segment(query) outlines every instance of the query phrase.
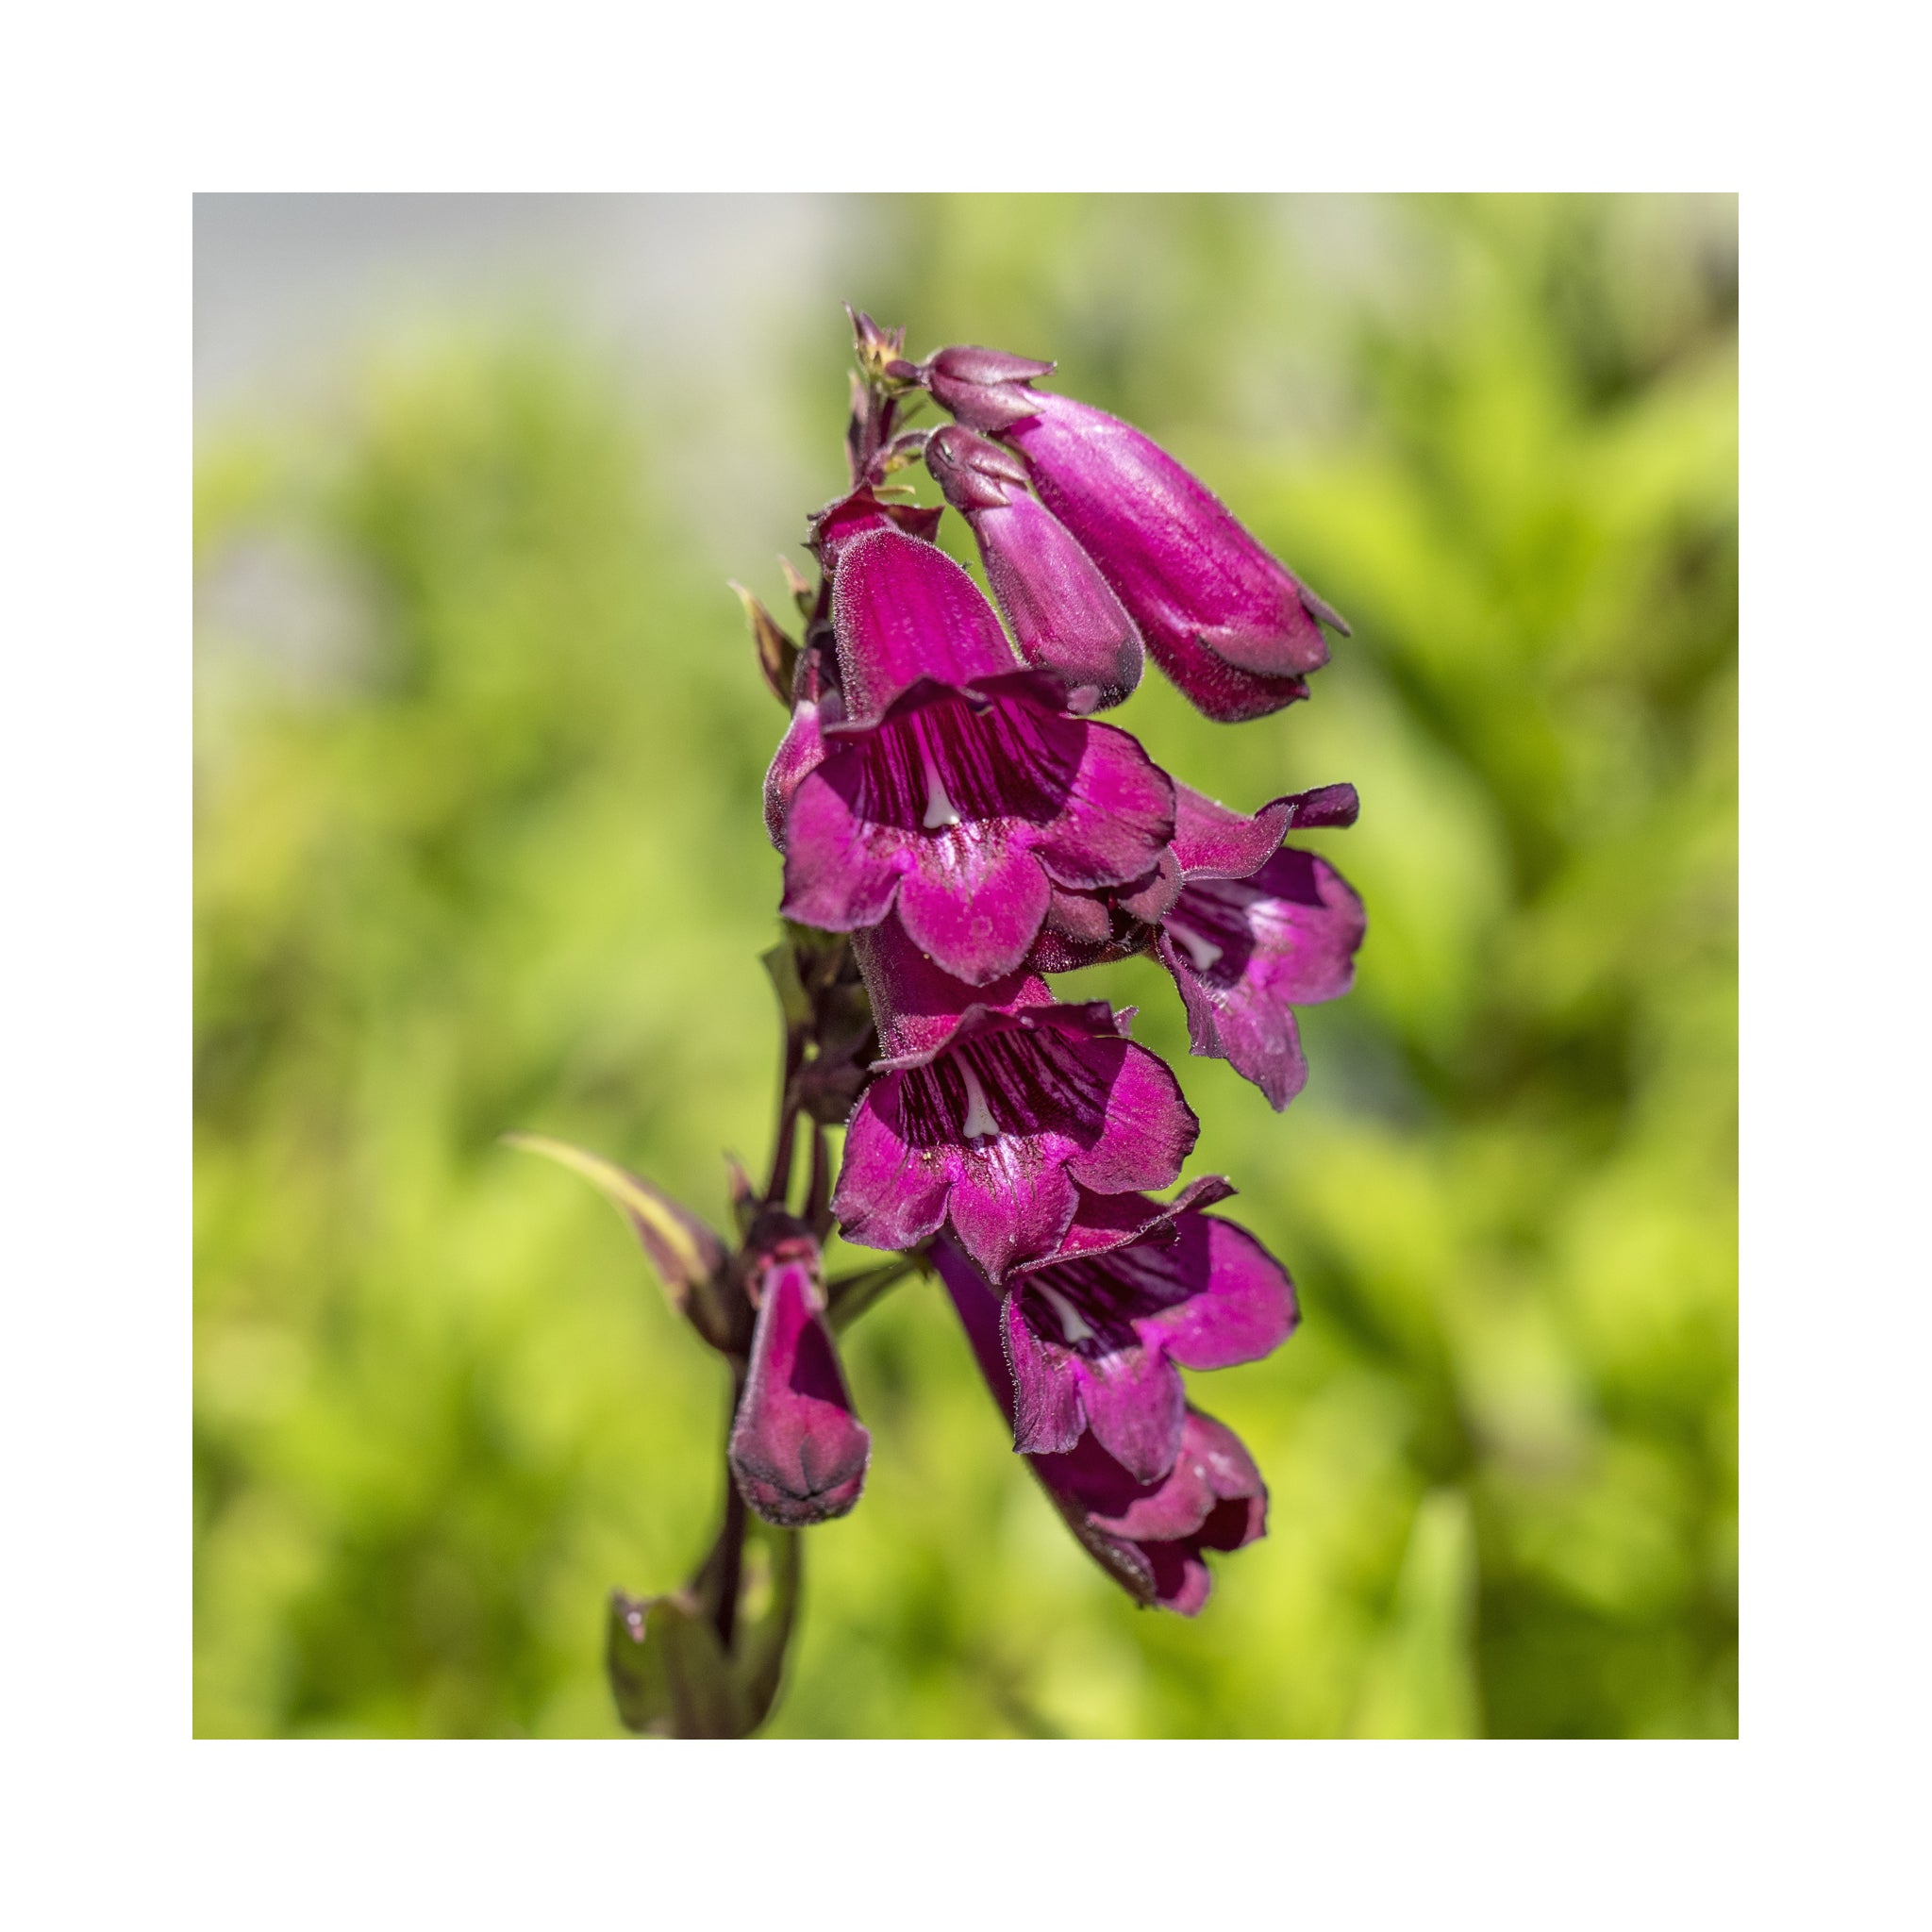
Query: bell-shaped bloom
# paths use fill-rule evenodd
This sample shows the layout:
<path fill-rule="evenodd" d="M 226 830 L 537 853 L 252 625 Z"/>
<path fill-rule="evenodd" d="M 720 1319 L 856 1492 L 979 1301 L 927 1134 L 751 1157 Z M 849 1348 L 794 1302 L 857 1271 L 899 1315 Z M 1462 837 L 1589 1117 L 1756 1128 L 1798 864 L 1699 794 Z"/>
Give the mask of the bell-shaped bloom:
<path fill-rule="evenodd" d="M 1346 623 L 1264 548 L 1205 485 L 1140 430 L 1098 409 L 1060 394 L 1031 390 L 1029 381 L 1051 367 L 975 348 L 940 351 L 921 372 L 928 391 L 966 426 L 998 436 L 1023 456 L 1039 498 L 1095 562 L 1133 620 L 1158 664 L 1201 711 L 1224 723 L 1265 715 L 1307 695 L 1305 675 L 1328 660 L 1324 624 L 1346 635 Z"/>
<path fill-rule="evenodd" d="M 1186 1406 L 1178 1367 L 1206 1371 L 1262 1358 L 1289 1337 L 1298 1319 L 1293 1285 L 1283 1267 L 1244 1229 L 1202 1208 L 1234 1191 L 1215 1176 L 1197 1183 L 1166 1207 L 1131 1194 L 1084 1200 L 1061 1249 L 1051 1258 L 1014 1270 L 1002 1311 L 1006 1351 L 1015 1388 L 1015 1446 L 1025 1454 L 1071 1451 L 1085 1430 L 1139 1482 L 1156 1482 L 1172 1469 L 1180 1447 Z"/>
<path fill-rule="evenodd" d="M 783 826 L 786 917 L 829 931 L 859 931 L 892 918 L 947 974 L 979 986 L 1014 972 L 1025 956 L 1058 890 L 1084 890 L 1140 879 L 1158 868 L 1173 833 L 1173 784 L 1127 732 L 1066 714 L 1057 680 L 1017 668 L 995 616 L 963 570 L 934 548 L 891 530 L 863 536 L 841 555 L 832 598 L 845 719 L 819 724 L 822 757 L 789 786 Z"/>
<path fill-rule="evenodd" d="M 1126 1019 L 1101 1003 L 1060 1005 L 1039 978 L 1018 974 L 980 990 L 941 974 L 895 927 L 887 924 L 854 941 L 886 1055 L 852 1116 L 832 1207 L 847 1240 L 860 1245 L 903 1251 L 949 1225 L 964 1249 L 995 1283 L 1020 1263 L 1055 1254 L 1072 1225 L 1082 1190 L 1104 1195 L 1164 1187 L 1176 1178 L 1200 1129 L 1168 1066 L 1126 1037 Z"/>
<path fill-rule="evenodd" d="M 1083 1547 L 1140 1603 L 1193 1616 L 1207 1601 L 1211 1585 L 1204 1551 L 1238 1549 L 1265 1534 L 1267 1491 L 1251 1457 L 1231 1429 L 1190 1407 L 1183 1413 L 1177 1450 L 1170 1469 L 1156 1481 L 1141 1482 L 1088 1431 L 1069 1451 L 1025 1456 L 1026 1463 Z M 1002 1348 L 1000 1299 L 951 1241 L 942 1239 L 933 1256 L 962 1322 L 984 1377 L 1010 1422 L 1016 1414 L 1014 1383 Z"/>
<path fill-rule="evenodd" d="M 780 1526 L 798 1527 L 843 1515 L 859 1498 L 869 1459 L 871 1436 L 856 1417 L 824 1318 L 816 1244 L 801 1227 L 758 1252 L 747 1284 L 758 1309 L 747 1376 L 728 1439 L 727 1458 L 740 1493 L 758 1515 Z"/>
<path fill-rule="evenodd" d="M 1119 704 L 1136 688 L 1142 671 L 1143 648 L 1139 630 L 1092 560 L 1057 519 L 1028 492 L 1026 469 L 1009 451 L 955 424 L 932 432 L 924 445 L 924 460 L 952 508 L 960 513 L 972 530 L 996 602 L 1026 663 L 1060 676 L 1082 711 Z"/>
<path fill-rule="evenodd" d="M 1187 1011 L 1193 1053 L 1224 1058 L 1281 1110 L 1305 1084 L 1307 1071 L 1292 1008 L 1335 998 L 1348 991 L 1367 920 L 1359 896 L 1325 859 L 1278 841 L 1289 827 L 1353 824 L 1357 808 L 1355 789 L 1342 784 L 1274 801 L 1249 818 L 1179 786 L 1174 850 L 1181 873 L 1181 891 L 1160 920 L 1153 948 L 1176 982 Z"/>

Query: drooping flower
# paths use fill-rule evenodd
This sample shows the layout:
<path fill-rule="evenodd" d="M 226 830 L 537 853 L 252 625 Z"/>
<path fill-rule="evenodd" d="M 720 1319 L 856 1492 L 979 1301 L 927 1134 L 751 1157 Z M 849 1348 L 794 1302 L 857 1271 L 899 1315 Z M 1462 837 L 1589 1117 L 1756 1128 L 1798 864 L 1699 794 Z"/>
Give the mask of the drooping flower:
<path fill-rule="evenodd" d="M 1177 825 L 1173 849 L 1182 875 L 1181 891 L 1160 921 L 1153 950 L 1173 975 L 1187 1010 L 1192 1052 L 1224 1058 L 1281 1110 L 1302 1089 L 1308 1074 L 1292 1008 L 1335 998 L 1348 991 L 1367 923 L 1361 900 L 1340 873 L 1323 858 L 1278 841 L 1288 827 L 1353 824 L 1357 809 L 1354 787 L 1341 785 L 1275 800 L 1247 820 L 1188 788 L 1177 787 Z"/>
<path fill-rule="evenodd" d="M 1141 1482 L 1088 1431 L 1068 1451 L 1024 1456 L 1026 1463 L 1081 1544 L 1138 1602 L 1193 1616 L 1203 1607 L 1212 1587 L 1204 1551 L 1238 1549 L 1265 1534 L 1267 1491 L 1251 1457 L 1233 1432 L 1213 1418 L 1189 1406 L 1182 1416 L 1177 1452 L 1168 1472 L 1152 1482 Z M 1013 1378 L 1002 1350 L 1000 1299 L 951 1240 L 941 1239 L 933 1254 L 989 1388 L 1011 1423 L 1016 1411 Z"/>
<path fill-rule="evenodd" d="M 863 535 L 842 552 L 832 594 L 844 721 L 819 724 L 824 756 L 791 785 L 782 827 L 786 917 L 829 931 L 857 931 L 892 919 L 950 974 L 982 986 L 1017 969 L 1037 934 L 1057 889 L 1086 889 L 1137 880 L 1157 869 L 1173 832 L 1172 783 L 1127 732 L 1066 714 L 1058 680 L 1018 668 L 995 616 L 963 570 L 932 546 L 888 529 Z"/>
<path fill-rule="evenodd" d="M 824 1318 L 818 1246 L 804 1224 L 774 1214 L 747 1243 L 747 1289 L 758 1310 L 747 1375 L 728 1440 L 727 1459 L 743 1500 L 763 1519 L 784 1527 L 798 1527 L 843 1515 L 858 1501 L 870 1457 L 870 1434 L 857 1419 Z"/>
<path fill-rule="evenodd" d="M 1144 650 L 1136 625 L 1085 549 L 1027 490 L 1026 468 L 1009 451 L 955 424 L 932 432 L 924 444 L 924 460 L 951 506 L 963 516 L 974 535 L 996 602 L 1027 664 L 1059 675 L 1085 710 L 1119 704 L 1138 686 Z"/>
<path fill-rule="evenodd" d="M 1102 1195 L 1161 1188 L 1175 1180 L 1200 1129 L 1169 1068 L 1126 1036 L 1127 1013 L 1116 1014 L 1104 1002 L 1060 1005 L 1038 977 L 1018 973 L 978 990 L 945 975 L 890 923 L 855 940 L 885 1055 L 852 1117 L 832 1207 L 849 1241 L 903 1251 L 949 1224 L 966 1251 L 995 1283 L 1018 1264 L 1055 1253 L 1074 1220 L 1081 1189 Z"/>
<path fill-rule="evenodd" d="M 1015 1446 L 1025 1453 L 1070 1452 L 1085 1430 L 1140 1482 L 1165 1476 L 1179 1453 L 1186 1407 L 1178 1367 L 1206 1371 L 1261 1358 L 1289 1337 L 1298 1318 L 1293 1286 L 1285 1270 L 1244 1228 L 1202 1209 L 1234 1191 L 1224 1179 L 1213 1176 L 1165 1206 L 1131 1194 L 1085 1199 L 1060 1250 L 1048 1260 L 1021 1265 L 1009 1279 L 1002 1315 L 1008 1362 L 1015 1384 Z"/>
<path fill-rule="evenodd" d="M 1346 826 L 1357 816 L 1355 788 L 1338 784 L 1276 798 L 1250 816 L 1235 812 L 1184 785 L 1176 784 L 1176 829 L 1170 852 L 1172 874 L 1133 895 L 1115 890 L 1057 893 L 1026 965 L 1034 972 L 1058 974 L 1149 949 L 1166 965 L 1183 999 L 1194 1054 L 1225 1058 L 1281 1109 L 1301 1091 L 1307 1074 L 1292 1008 L 1332 999 L 1348 991 L 1366 922 L 1360 900 L 1340 873 L 1324 858 L 1280 842 L 1287 830 Z"/>
<path fill-rule="evenodd" d="M 1158 664 L 1201 711 L 1224 723 L 1266 715 L 1307 694 L 1306 675 L 1328 660 L 1324 624 L 1346 636 L 1347 624 L 1265 549 L 1206 486 L 1142 432 L 1093 407 L 1030 386 L 1054 366 L 976 348 L 958 347 L 939 351 L 919 372 L 929 391 L 967 427 L 998 437 L 1021 454 L 1040 499 L 1091 557 L 1133 619 Z"/>

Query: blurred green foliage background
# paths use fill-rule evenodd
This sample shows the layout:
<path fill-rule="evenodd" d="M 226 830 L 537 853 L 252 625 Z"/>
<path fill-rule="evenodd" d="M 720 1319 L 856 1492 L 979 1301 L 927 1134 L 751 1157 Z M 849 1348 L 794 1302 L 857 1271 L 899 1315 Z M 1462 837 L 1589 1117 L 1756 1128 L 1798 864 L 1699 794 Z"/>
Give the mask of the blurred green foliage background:
<path fill-rule="evenodd" d="M 1059 358 L 1058 385 L 1137 422 L 1181 456 L 1356 625 L 1304 706 L 1240 728 L 1205 724 L 1154 675 L 1120 716 L 1174 773 L 1237 805 L 1341 777 L 1360 788 L 1359 826 L 1313 839 L 1363 892 L 1372 922 L 1353 995 L 1303 1016 L 1313 1079 L 1283 1117 L 1219 1063 L 1191 1059 L 1172 987 L 1143 961 L 1064 983 L 1141 1006 L 1137 1036 L 1175 1059 L 1205 1126 L 1192 1172 L 1225 1171 L 1302 1289 L 1304 1328 L 1273 1360 L 1191 1382 L 1251 1445 L 1273 1489 L 1268 1540 L 1227 1559 L 1198 1622 L 1138 1611 L 1075 1547 L 1009 1451 L 941 1293 L 902 1287 L 852 1332 L 846 1365 L 875 1451 L 861 1507 L 807 1540 L 807 1610 L 776 1735 L 1728 1735 L 1736 1733 L 1736 213 L 1734 201 L 964 198 L 856 203 L 852 296 L 925 349 L 967 340 Z M 760 774 L 781 727 L 713 554 L 778 607 L 774 548 L 802 527 L 731 529 L 687 490 L 648 391 L 564 327 L 453 324 L 364 345 L 331 408 L 230 410 L 197 448 L 195 1714 L 201 1735 L 614 1735 L 600 1661 L 606 1591 L 672 1588 L 702 1552 L 720 1495 L 723 1370 L 669 1314 L 619 1219 L 575 1178 L 497 1143 L 511 1126 L 557 1134 L 618 1158 L 724 1223 L 723 1149 L 765 1158 L 777 1027 L 757 956 L 772 941 L 779 869 L 758 822 Z M 757 431 L 812 487 L 797 517 L 842 486 L 843 318 L 814 298 L 782 351 L 795 406 Z"/>

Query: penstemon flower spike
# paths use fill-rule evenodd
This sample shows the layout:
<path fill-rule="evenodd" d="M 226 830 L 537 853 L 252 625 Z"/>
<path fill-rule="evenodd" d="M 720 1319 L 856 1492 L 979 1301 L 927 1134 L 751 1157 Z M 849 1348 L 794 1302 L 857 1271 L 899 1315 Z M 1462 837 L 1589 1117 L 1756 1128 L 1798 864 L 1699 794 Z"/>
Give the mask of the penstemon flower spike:
<path fill-rule="evenodd" d="M 1206 1551 L 1233 1552 L 1265 1532 L 1266 1485 L 1236 1436 L 1189 1403 L 1179 1374 L 1258 1359 L 1290 1337 L 1301 1316 L 1288 1271 L 1240 1224 L 1212 1210 L 1235 1191 L 1223 1175 L 1178 1182 L 1200 1128 L 1171 1068 L 1131 1037 L 1132 1010 L 1058 999 L 1042 975 L 1145 951 L 1174 976 L 1195 1053 L 1223 1057 L 1281 1108 L 1307 1078 L 1293 1008 L 1346 991 L 1366 926 L 1359 898 L 1325 858 L 1283 841 L 1295 829 L 1353 824 L 1358 802 L 1347 784 L 1286 794 L 1244 814 L 1169 776 L 1132 735 L 1089 715 L 1129 695 L 1147 654 L 1209 718 L 1252 719 L 1304 697 L 1341 620 L 1261 547 L 1217 497 L 1137 429 L 1037 384 L 1055 365 L 973 347 L 907 358 L 903 333 L 849 309 L 856 345 L 844 491 L 808 520 L 816 580 L 781 559 L 798 638 L 738 584 L 762 678 L 791 714 L 764 782 L 764 824 L 783 861 L 781 941 L 764 957 L 782 1016 L 776 1127 L 763 1189 L 730 1163 L 731 1240 L 645 1180 L 597 1156 L 539 1135 L 505 1137 L 584 1174 L 621 1209 L 680 1313 L 730 1373 L 722 1521 L 710 1549 L 681 1591 L 609 1600 L 606 1663 L 621 1721 L 645 1736 L 749 1736 L 774 1708 L 802 1595 L 803 1532 L 858 1506 L 874 1447 L 839 1359 L 836 1338 L 902 1280 L 930 1274 L 942 1283 L 1020 1455 L 1078 1541 L 1138 1604 L 1195 1615 L 1210 1593 Z M 978 546 L 993 603 L 936 542 L 949 510 Z M 833 1234 L 889 1257 L 829 1280 L 822 1257 Z M 890 478 L 923 461 L 944 503 L 922 507 Z M 905 425 L 928 396 L 954 419 L 932 430 Z"/>

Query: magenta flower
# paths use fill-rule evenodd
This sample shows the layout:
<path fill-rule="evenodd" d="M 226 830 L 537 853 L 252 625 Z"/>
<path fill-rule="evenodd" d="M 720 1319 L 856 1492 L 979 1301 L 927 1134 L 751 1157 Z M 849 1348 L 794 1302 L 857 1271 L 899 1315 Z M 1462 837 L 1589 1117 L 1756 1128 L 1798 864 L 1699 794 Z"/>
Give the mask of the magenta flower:
<path fill-rule="evenodd" d="M 802 1225 L 795 1224 L 752 1257 L 747 1285 L 758 1311 L 747 1376 L 728 1438 L 727 1459 L 740 1492 L 759 1517 L 783 1527 L 799 1527 L 843 1515 L 858 1501 L 869 1461 L 870 1434 L 856 1417 L 824 1316 L 817 1244 Z"/>
<path fill-rule="evenodd" d="M 1343 784 L 1275 800 L 1248 819 L 1185 787 L 1177 787 L 1177 822 L 1173 849 L 1181 871 L 1181 891 L 1160 921 L 1153 949 L 1174 977 L 1187 1010 L 1192 1053 L 1224 1058 L 1280 1110 L 1303 1089 L 1307 1071 L 1292 1008 L 1336 998 L 1349 990 L 1366 923 L 1361 900 L 1338 871 L 1310 852 L 1278 844 L 1287 827 L 1351 824 L 1357 812 L 1354 788 Z"/>
<path fill-rule="evenodd" d="M 1231 1429 L 1191 1406 L 1183 1410 L 1176 1452 L 1169 1469 L 1156 1480 L 1142 1482 L 1108 1452 L 1091 1430 L 1064 1452 L 1025 1455 L 1027 1464 L 1082 1545 L 1138 1602 L 1192 1616 L 1205 1605 L 1212 1585 L 1204 1552 L 1238 1549 L 1265 1534 L 1267 1491 L 1252 1458 Z M 984 1377 L 1010 1422 L 1016 1414 L 1014 1381 L 1002 1350 L 1000 1301 L 952 1241 L 941 1240 L 933 1257 L 962 1322 Z"/>
<path fill-rule="evenodd" d="M 977 991 L 949 978 L 890 924 L 855 941 L 886 1056 L 851 1118 L 832 1208 L 849 1241 L 891 1250 L 910 1248 L 947 1225 L 990 1279 L 1000 1283 L 1016 1265 L 1056 1253 L 1074 1220 L 1082 1189 L 1102 1195 L 1164 1187 L 1176 1178 L 1200 1128 L 1165 1063 L 1126 1038 L 1125 1020 L 1104 1004 L 1060 1005 L 1039 978 L 1017 974 Z"/>
<path fill-rule="evenodd" d="M 1177 783 L 1175 829 L 1167 871 L 1137 891 L 1058 891 L 1025 965 L 1034 973 L 1063 973 L 1149 949 L 1169 968 L 1188 1013 L 1192 1052 L 1225 1058 L 1281 1109 L 1300 1091 L 1307 1076 L 1292 1007 L 1332 999 L 1348 991 L 1366 924 L 1361 902 L 1344 878 L 1323 858 L 1279 842 L 1287 829 L 1348 825 L 1357 814 L 1355 788 L 1340 784 L 1274 799 L 1252 816 L 1241 815 Z"/>
<path fill-rule="evenodd" d="M 891 530 L 863 535 L 844 550 L 834 582 L 833 609 L 845 720 L 819 724 L 824 757 L 793 777 L 807 743 L 802 724 L 781 792 L 791 790 L 783 827 L 786 917 L 829 931 L 858 931 L 892 919 L 949 974 L 983 986 L 1019 968 L 1058 889 L 1079 890 L 1135 881 L 1158 869 L 1173 830 L 1173 785 L 1128 733 L 1064 713 L 1058 682 L 1017 667 L 995 616 L 964 571 L 936 549 Z"/>
<path fill-rule="evenodd" d="M 1029 385 L 1054 366 L 973 347 L 939 351 L 920 372 L 927 388 L 965 426 L 999 437 L 1021 454 L 1041 502 L 1091 557 L 1137 625 L 1157 663 L 1200 710 L 1218 721 L 1236 722 L 1267 714 L 1307 695 L 1306 675 L 1328 660 L 1324 623 L 1346 636 L 1346 623 L 1262 547 L 1210 491 L 1142 432 L 1097 408 Z"/>
<path fill-rule="evenodd" d="M 1137 687 L 1144 655 L 1140 632 L 1094 563 L 1059 522 L 1028 492 L 1026 467 L 1002 447 L 956 425 L 936 430 L 924 444 L 924 460 L 951 506 L 964 517 L 974 537 L 994 598 L 1027 664 L 1056 673 L 1075 694 L 1074 709 L 1088 710 L 1120 703 Z"/>
<path fill-rule="evenodd" d="M 1002 1315 L 1007 1357 L 1015 1385 L 1015 1446 L 1025 1454 L 1070 1451 L 1085 1430 L 1140 1482 L 1155 1482 L 1172 1470 L 1180 1446 L 1186 1400 L 1177 1366 L 1205 1371 L 1261 1358 L 1287 1339 L 1298 1318 L 1293 1286 L 1285 1270 L 1241 1227 L 1201 1209 L 1234 1191 L 1224 1179 L 1200 1180 L 1165 1208 L 1140 1196 L 1119 1195 L 1084 1200 L 1061 1250 L 1049 1259 L 1017 1267 L 1009 1283 Z"/>

